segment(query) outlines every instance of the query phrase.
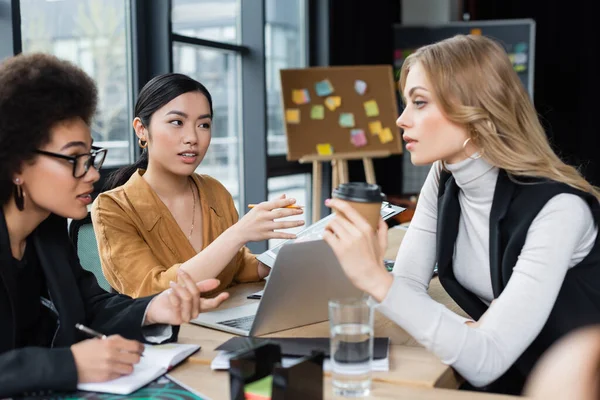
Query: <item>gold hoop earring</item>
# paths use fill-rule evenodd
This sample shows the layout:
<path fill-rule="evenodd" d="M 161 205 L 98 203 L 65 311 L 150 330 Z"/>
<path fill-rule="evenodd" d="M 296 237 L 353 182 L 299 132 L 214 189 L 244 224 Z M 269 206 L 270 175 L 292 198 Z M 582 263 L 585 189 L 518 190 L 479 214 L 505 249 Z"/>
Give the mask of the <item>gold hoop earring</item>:
<path fill-rule="evenodd" d="M 467 155 L 466 151 L 466 147 L 467 145 L 471 140 L 470 136 L 469 138 L 468 137 L 464 142 L 462 147 L 463 149 L 463 153 L 469 158 L 473 160 L 476 160 L 482 157 L 482 153 L 480 153 L 478 152 L 476 157 L 474 157 Z"/>
<path fill-rule="evenodd" d="M 148 142 L 144 140 L 143 141 L 140 137 L 140 139 L 138 139 L 138 144 L 140 148 L 144 149 L 148 146 Z"/>

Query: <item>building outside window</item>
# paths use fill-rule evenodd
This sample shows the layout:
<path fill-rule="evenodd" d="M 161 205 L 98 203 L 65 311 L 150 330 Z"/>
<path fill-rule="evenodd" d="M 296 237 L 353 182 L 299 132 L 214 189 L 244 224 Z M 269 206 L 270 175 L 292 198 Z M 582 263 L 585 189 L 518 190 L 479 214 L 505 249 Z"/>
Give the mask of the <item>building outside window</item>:
<path fill-rule="evenodd" d="M 131 71 L 129 43 L 128 11 L 131 3 L 127 0 L 20 0 L 21 17 L 22 49 L 24 53 L 41 52 L 53 54 L 62 59 L 68 60 L 79 66 L 94 79 L 97 85 L 99 98 L 98 109 L 92 124 L 92 134 L 96 145 L 110 149 L 104 166 L 117 166 L 129 164 L 133 161 L 132 155 L 133 131 L 131 127 Z"/>

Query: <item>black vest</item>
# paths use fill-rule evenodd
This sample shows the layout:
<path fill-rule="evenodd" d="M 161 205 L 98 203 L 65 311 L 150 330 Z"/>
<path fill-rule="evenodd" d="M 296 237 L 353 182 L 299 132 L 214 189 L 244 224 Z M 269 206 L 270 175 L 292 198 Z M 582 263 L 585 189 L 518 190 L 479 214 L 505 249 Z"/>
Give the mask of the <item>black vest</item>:
<path fill-rule="evenodd" d="M 490 269 L 494 299 L 500 295 L 508 282 L 526 239 L 529 227 L 544 205 L 554 196 L 563 193 L 579 195 L 590 207 L 596 226 L 600 223 L 600 205 L 594 196 L 561 183 L 533 178 L 518 178 L 521 183 L 513 182 L 505 171 L 500 170 L 495 189 L 489 223 L 489 241 Z M 599 234 L 591 251 L 579 264 L 568 270 L 552 311 L 541 332 L 506 374 L 488 387 L 486 391 L 510 393 L 520 392 L 527 377 L 535 364 L 545 350 L 558 339 L 577 328 L 600 322 L 600 236 Z M 475 295 L 460 285 L 454 274 L 452 261 L 461 209 L 458 198 L 459 189 L 451 173 L 442 170 L 438 195 L 437 256 L 439 278 L 442 285 L 455 302 L 476 321 L 489 308 Z"/>

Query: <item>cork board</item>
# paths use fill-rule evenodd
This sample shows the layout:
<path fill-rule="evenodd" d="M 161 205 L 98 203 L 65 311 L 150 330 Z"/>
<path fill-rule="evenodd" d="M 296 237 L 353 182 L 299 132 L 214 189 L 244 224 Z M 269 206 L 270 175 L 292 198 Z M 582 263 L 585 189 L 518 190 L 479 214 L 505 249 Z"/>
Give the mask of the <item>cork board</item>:
<path fill-rule="evenodd" d="M 398 111 L 392 67 L 387 65 L 372 66 L 324 67 L 316 67 L 300 69 L 284 69 L 280 71 L 282 90 L 283 117 L 285 126 L 288 146 L 287 160 L 294 161 L 308 155 L 326 155 L 338 153 L 356 153 L 376 151 L 388 151 L 393 154 L 402 153 L 402 146 L 398 128 L 395 123 L 398 116 Z"/>

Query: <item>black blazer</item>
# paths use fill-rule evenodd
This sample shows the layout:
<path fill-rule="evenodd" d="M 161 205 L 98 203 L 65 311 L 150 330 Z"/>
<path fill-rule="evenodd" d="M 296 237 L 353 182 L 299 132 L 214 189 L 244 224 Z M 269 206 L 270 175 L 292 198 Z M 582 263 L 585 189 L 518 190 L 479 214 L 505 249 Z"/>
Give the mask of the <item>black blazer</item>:
<path fill-rule="evenodd" d="M 597 199 L 589 193 L 582 192 L 562 183 L 534 178 L 516 178 L 524 184 L 515 183 L 504 170 L 500 170 L 495 189 L 490 215 L 490 230 L 489 234 L 491 282 L 495 299 L 501 294 L 508 282 L 526 240 L 529 227 L 544 205 L 553 197 L 563 192 L 580 196 L 589 206 L 597 227 L 600 223 L 600 206 Z M 554 306 L 541 332 L 503 377 L 482 389 L 485 391 L 519 394 L 529 374 L 540 357 L 552 344 L 571 331 L 584 326 L 600 323 L 600 235 L 598 235 L 591 251 L 581 262 L 567 272 Z M 437 258 L 440 283 L 457 304 L 475 320 L 479 319 L 488 308 L 477 296 L 460 285 L 454 274 L 452 260 L 461 210 L 458 199 L 459 188 L 450 173 L 442 171 L 438 196 Z"/>
<path fill-rule="evenodd" d="M 129 339 L 144 341 L 141 325 L 146 308 L 152 297 L 148 297 L 134 300 L 127 296 L 108 293 L 99 287 L 94 275 L 81 267 L 75 250 L 68 236 L 66 220 L 55 215 L 48 217 L 32 234 L 35 248 L 51 299 L 59 315 L 58 329 L 53 340 L 52 348 L 30 347 L 15 349 L 15 337 L 17 330 L 13 305 L 16 288 L 10 287 L 6 275 L 6 268 L 12 268 L 12 257 L 8 233 L 3 211 L 0 208 L 0 398 L 27 392 L 55 390 L 60 391 L 75 391 L 78 380 L 77 372 L 70 345 L 88 338 L 74 328 L 76 323 L 81 323 L 107 335 L 118 334 Z M 174 335 L 168 340 L 176 340 L 177 330 L 174 326 Z"/>

